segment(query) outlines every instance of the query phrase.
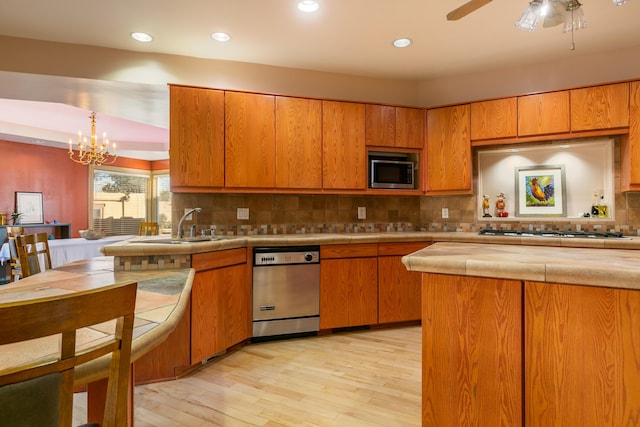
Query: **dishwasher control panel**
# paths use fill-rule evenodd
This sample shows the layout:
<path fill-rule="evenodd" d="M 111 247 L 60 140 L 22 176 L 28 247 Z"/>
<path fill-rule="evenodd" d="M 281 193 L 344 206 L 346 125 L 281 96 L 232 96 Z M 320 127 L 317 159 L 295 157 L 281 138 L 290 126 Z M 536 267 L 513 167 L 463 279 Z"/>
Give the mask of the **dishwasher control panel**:
<path fill-rule="evenodd" d="M 320 259 L 319 250 L 319 246 L 287 246 L 285 247 L 258 247 L 254 248 L 254 266 L 282 265 L 301 264 L 308 264 L 319 263 Z"/>

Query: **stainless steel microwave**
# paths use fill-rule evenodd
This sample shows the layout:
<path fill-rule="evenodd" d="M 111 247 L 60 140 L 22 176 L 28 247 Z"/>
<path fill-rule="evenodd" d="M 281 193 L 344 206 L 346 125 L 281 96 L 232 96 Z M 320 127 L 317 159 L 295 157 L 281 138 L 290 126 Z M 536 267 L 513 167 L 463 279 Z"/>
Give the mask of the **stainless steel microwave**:
<path fill-rule="evenodd" d="M 404 161 L 380 159 L 369 159 L 369 176 L 370 180 L 369 187 L 374 188 L 401 189 L 415 189 L 414 174 L 415 164 L 410 161 Z"/>

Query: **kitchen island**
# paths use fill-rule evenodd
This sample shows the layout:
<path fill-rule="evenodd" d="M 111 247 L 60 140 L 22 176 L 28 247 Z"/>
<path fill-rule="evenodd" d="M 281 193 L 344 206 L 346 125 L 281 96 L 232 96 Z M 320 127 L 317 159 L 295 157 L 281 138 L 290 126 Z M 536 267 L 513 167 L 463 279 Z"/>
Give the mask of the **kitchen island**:
<path fill-rule="evenodd" d="M 440 242 L 402 258 L 408 270 L 422 272 L 423 381 L 422 426 L 594 426 L 635 426 L 640 424 L 640 258 L 640 252 L 634 250 L 577 248 L 546 246 Z"/>

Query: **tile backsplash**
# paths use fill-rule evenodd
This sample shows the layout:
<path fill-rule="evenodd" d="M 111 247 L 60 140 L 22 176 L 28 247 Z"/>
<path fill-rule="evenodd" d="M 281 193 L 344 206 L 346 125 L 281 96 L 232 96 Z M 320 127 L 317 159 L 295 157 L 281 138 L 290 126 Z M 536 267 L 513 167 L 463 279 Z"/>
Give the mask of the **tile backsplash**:
<path fill-rule="evenodd" d="M 265 235 L 278 234 L 411 231 L 477 231 L 484 228 L 542 230 L 623 231 L 625 235 L 640 235 L 640 193 L 616 193 L 615 220 L 608 220 L 584 218 L 567 220 L 555 219 L 523 219 L 519 220 L 492 218 L 486 220 L 478 218 L 478 205 L 481 201 L 474 195 L 444 196 L 440 197 L 408 196 L 294 195 L 216 194 L 177 194 L 173 195 L 173 218 L 179 218 L 186 208 L 201 207 L 203 212 L 194 215 L 193 221 L 186 221 L 185 225 L 197 224 L 198 229 L 213 228 L 218 235 Z M 249 220 L 237 220 L 237 208 L 249 208 Z M 358 207 L 366 207 L 366 219 L 357 219 Z M 442 208 L 448 208 L 448 219 L 442 219 Z"/>

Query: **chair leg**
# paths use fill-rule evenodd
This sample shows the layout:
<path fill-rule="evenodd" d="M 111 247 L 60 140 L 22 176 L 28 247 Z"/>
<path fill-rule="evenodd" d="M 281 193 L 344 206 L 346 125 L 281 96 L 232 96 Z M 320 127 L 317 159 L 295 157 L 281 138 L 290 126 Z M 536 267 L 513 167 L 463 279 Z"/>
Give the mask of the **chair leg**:
<path fill-rule="evenodd" d="M 103 422 L 104 416 L 108 384 L 108 379 L 105 378 L 88 384 L 87 389 L 87 423 L 96 424 L 100 425 Z M 127 423 L 125 427 L 134 427 L 134 372 L 133 365 L 132 363 L 130 371 L 129 389 L 127 395 Z"/>

